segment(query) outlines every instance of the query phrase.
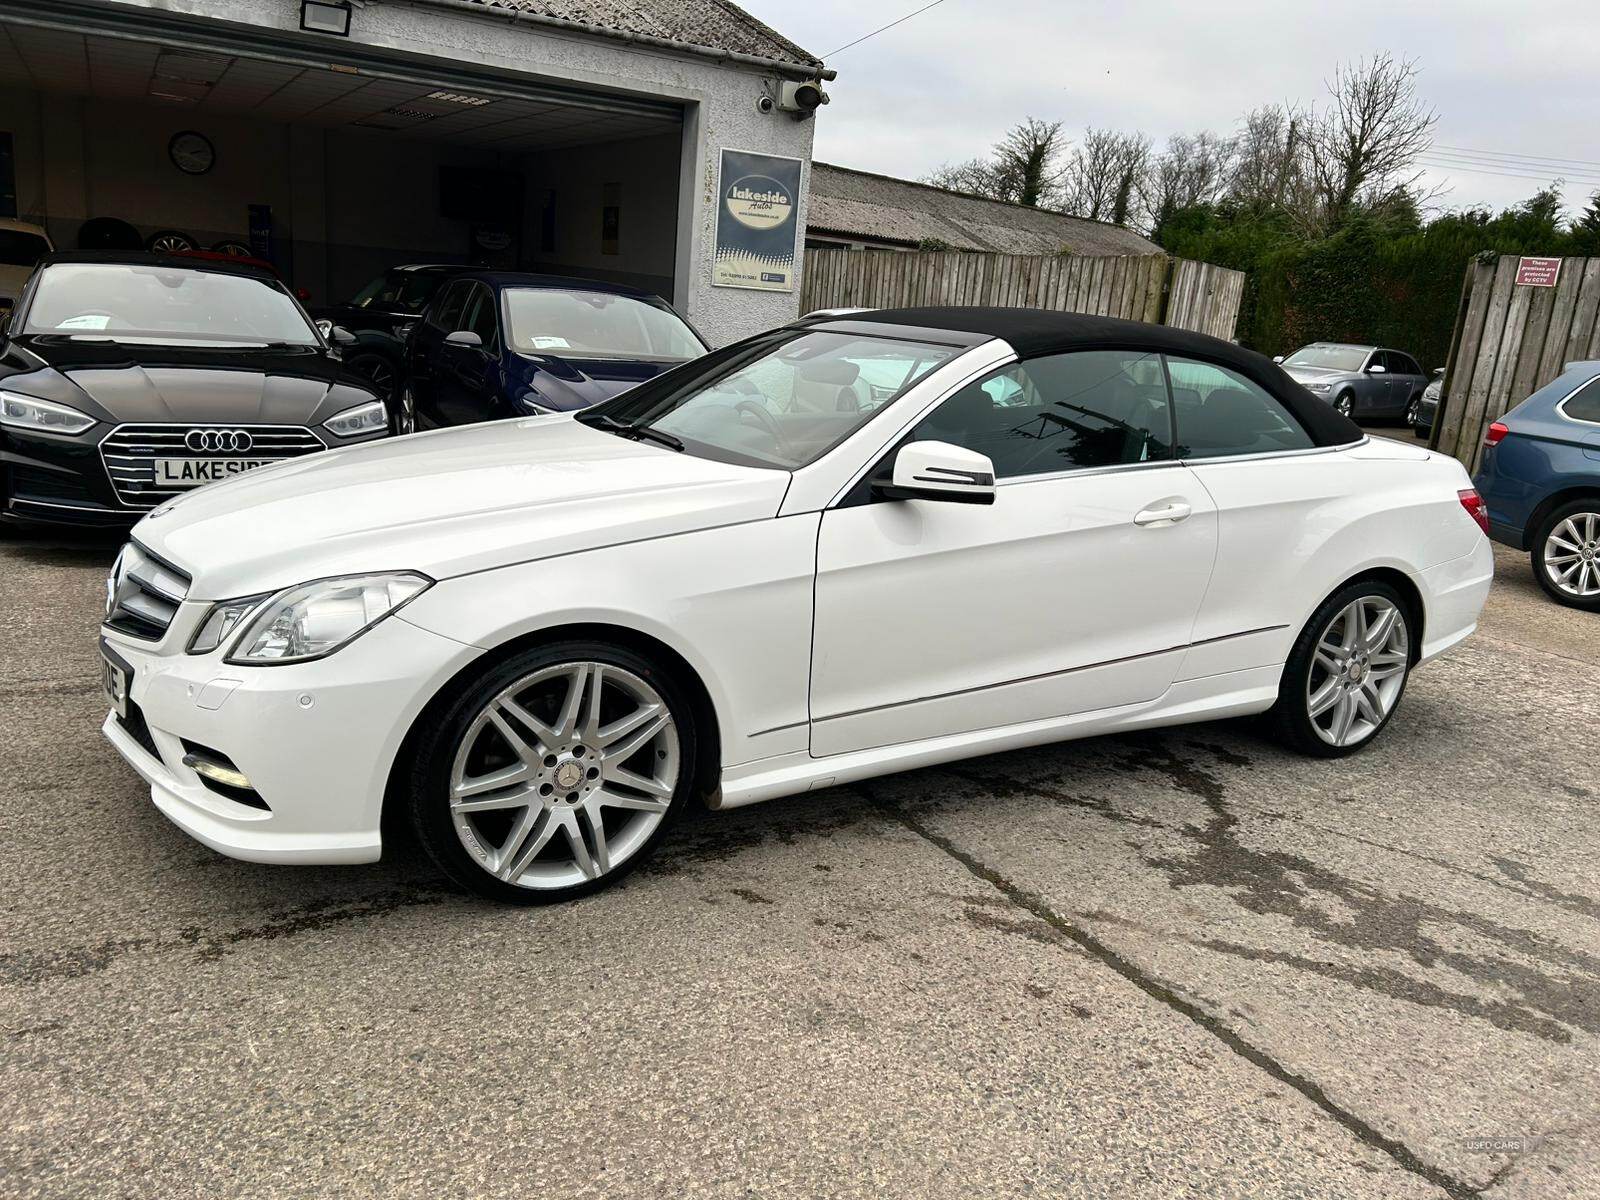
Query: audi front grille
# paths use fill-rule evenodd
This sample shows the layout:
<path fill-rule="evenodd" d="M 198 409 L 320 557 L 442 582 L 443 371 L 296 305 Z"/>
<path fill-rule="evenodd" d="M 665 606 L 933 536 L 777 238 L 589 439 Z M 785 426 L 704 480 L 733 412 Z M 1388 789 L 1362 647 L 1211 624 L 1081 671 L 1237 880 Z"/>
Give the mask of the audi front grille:
<path fill-rule="evenodd" d="M 119 500 L 129 507 L 150 508 L 189 489 L 161 487 L 156 480 L 156 460 L 164 458 L 193 460 L 294 458 L 327 449 L 327 445 L 306 427 L 279 425 L 211 425 L 121 424 L 99 444 L 106 472 Z"/>

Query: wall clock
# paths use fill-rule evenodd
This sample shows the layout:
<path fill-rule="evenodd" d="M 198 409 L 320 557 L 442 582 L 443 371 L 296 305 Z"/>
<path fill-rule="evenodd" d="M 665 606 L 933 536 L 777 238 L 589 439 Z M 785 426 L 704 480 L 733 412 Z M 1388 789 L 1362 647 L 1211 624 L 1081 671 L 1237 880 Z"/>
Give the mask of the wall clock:
<path fill-rule="evenodd" d="M 210 140 L 200 133 L 192 131 L 182 131 L 173 135 L 169 143 L 169 156 L 172 162 L 179 170 L 192 175 L 202 175 L 211 170 L 215 163 L 215 150 Z"/>

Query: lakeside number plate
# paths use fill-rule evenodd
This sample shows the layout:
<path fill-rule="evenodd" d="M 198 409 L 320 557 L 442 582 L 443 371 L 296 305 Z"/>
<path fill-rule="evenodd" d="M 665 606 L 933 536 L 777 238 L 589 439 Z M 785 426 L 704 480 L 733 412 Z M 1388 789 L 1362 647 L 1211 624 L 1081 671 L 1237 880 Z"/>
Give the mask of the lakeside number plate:
<path fill-rule="evenodd" d="M 174 488 L 195 487 L 232 476 L 280 460 L 269 458 L 231 458 L 189 459 L 159 458 L 155 461 L 155 482 L 159 487 Z"/>

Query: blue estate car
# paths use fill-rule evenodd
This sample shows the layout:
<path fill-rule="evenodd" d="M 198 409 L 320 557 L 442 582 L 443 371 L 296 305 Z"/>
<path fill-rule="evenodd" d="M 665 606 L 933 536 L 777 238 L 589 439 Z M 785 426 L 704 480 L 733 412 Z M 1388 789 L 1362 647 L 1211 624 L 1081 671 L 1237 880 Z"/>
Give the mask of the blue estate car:
<path fill-rule="evenodd" d="M 1505 545 L 1529 551 L 1537 581 L 1557 601 L 1575 607 L 1600 611 L 1600 361 L 1571 362 L 1563 374 L 1489 426 L 1475 487 L 1487 505 L 1491 536 Z"/>
<path fill-rule="evenodd" d="M 458 275 L 436 292 L 411 333 L 408 346 L 408 377 L 402 398 L 421 429 L 548 412 L 578 411 L 708 351 L 705 342 L 665 301 L 644 291 L 611 283 L 514 272 L 472 271 Z"/>

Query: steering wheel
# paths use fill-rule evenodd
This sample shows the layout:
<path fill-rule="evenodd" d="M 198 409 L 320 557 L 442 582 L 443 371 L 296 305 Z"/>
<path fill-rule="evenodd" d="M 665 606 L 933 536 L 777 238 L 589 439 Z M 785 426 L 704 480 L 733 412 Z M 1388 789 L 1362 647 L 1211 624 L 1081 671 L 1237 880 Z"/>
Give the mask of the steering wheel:
<path fill-rule="evenodd" d="M 757 416 L 757 421 L 773 437 L 777 450 L 788 456 L 792 456 L 792 448 L 785 432 L 780 424 L 764 404 L 752 399 L 740 400 L 734 407 L 740 414 L 749 413 Z"/>

